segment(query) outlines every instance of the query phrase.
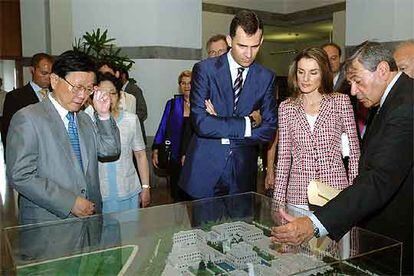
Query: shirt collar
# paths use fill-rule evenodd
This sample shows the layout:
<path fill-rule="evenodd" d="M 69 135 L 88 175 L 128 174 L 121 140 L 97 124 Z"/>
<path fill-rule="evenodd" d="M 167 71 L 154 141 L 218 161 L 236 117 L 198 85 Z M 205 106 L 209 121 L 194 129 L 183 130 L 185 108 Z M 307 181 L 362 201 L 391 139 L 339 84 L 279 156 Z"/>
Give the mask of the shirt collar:
<path fill-rule="evenodd" d="M 125 91 L 126 87 L 129 83 L 129 79 L 128 82 L 127 80 L 123 86 L 122 86 L 121 90 L 124 91 Z"/>
<path fill-rule="evenodd" d="M 29 82 L 32 88 L 35 92 L 38 92 L 43 89 L 38 85 L 32 81 Z"/>
<path fill-rule="evenodd" d="M 52 93 L 49 93 L 48 97 L 53 105 L 56 109 L 59 114 L 60 118 L 61 116 L 62 120 L 64 120 L 69 111 L 67 110 L 57 102 L 57 100 L 53 98 Z M 76 116 L 76 113 L 75 114 Z"/>
<path fill-rule="evenodd" d="M 232 56 L 231 53 L 232 50 L 229 50 L 227 54 L 227 59 L 229 64 L 230 74 L 231 72 L 232 83 L 234 83 L 238 73 L 238 68 L 242 67 L 243 68 L 245 69 L 242 74 L 243 78 L 243 84 L 244 84 L 249 68 L 250 67 L 243 67 L 236 62 Z"/>
<path fill-rule="evenodd" d="M 229 50 L 227 54 L 227 58 L 229 63 L 230 70 L 236 70 L 241 67 L 245 68 L 245 72 L 246 71 L 250 68 L 248 67 L 244 67 L 238 64 L 234 59 L 231 54 L 232 50 L 232 49 Z"/>
<path fill-rule="evenodd" d="M 380 108 L 381 108 L 387 97 L 390 91 L 402 73 L 403 72 L 398 72 L 391 81 L 388 85 L 380 100 Z"/>

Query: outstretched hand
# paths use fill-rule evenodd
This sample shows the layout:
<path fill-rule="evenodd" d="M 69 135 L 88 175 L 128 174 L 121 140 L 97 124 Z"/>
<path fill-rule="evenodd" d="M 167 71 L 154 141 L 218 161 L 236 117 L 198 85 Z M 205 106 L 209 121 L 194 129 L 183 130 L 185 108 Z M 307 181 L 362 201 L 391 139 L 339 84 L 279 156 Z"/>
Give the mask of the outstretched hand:
<path fill-rule="evenodd" d="M 313 236 L 313 226 L 312 222 L 309 217 L 302 217 L 296 218 L 288 214 L 282 209 L 280 209 L 279 213 L 282 219 L 289 223 L 277 227 L 273 227 L 271 233 L 272 237 L 270 238 L 273 242 L 289 244 L 290 245 L 299 245 L 305 242 L 310 240 Z"/>

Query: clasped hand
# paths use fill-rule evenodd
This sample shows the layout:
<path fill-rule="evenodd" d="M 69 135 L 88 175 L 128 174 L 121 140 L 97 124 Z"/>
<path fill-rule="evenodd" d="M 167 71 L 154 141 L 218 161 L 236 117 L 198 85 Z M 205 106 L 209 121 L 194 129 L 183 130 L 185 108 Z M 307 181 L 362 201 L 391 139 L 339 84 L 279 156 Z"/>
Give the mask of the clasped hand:
<path fill-rule="evenodd" d="M 211 101 L 212 100 L 208 99 L 206 100 L 205 101 L 206 109 L 207 113 L 213 116 L 218 116 L 217 112 L 215 110 L 214 106 Z M 262 120 L 261 113 L 260 115 L 260 110 L 255 110 L 248 116 L 252 116 L 254 119 L 258 127 L 261 124 Z"/>
<path fill-rule="evenodd" d="M 82 197 L 78 196 L 75 201 L 74 205 L 72 208 L 71 213 L 76 216 L 79 217 L 83 217 L 87 216 L 92 215 L 95 213 L 95 204 L 92 202 Z"/>

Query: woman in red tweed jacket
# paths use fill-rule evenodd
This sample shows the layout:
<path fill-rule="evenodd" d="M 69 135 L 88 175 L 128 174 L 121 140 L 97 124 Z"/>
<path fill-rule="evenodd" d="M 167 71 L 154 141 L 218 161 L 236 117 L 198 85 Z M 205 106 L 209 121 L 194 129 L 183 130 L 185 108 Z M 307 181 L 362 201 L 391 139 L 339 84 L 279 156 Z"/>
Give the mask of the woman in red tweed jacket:
<path fill-rule="evenodd" d="M 289 68 L 288 85 L 291 92 L 291 97 L 280 104 L 279 111 L 279 136 L 278 155 L 275 182 L 274 200 L 279 204 L 287 203 L 304 207 L 308 207 L 307 186 L 311 180 L 317 179 L 333 187 L 341 190 L 350 185 L 357 174 L 359 156 L 360 152 L 356 126 L 353 111 L 349 97 L 332 91 L 332 74 L 329 67 L 328 58 L 323 50 L 316 48 L 308 48 L 299 53 Z M 348 174 L 343 164 L 341 145 L 341 137 L 344 132 L 347 136 L 349 141 L 349 167 Z"/>

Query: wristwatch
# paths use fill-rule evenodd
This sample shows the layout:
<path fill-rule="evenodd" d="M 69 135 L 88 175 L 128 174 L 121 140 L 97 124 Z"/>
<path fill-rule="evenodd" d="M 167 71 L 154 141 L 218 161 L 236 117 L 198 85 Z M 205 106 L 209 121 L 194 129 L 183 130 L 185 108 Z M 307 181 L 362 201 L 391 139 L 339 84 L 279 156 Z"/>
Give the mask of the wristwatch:
<path fill-rule="evenodd" d="M 258 127 L 258 125 L 253 116 L 250 115 L 249 117 L 251 125 L 251 128 L 254 129 Z"/>
<path fill-rule="evenodd" d="M 146 189 L 150 189 L 150 186 L 148 184 L 144 184 L 143 186 L 142 184 L 142 188 Z"/>
<path fill-rule="evenodd" d="M 315 225 L 313 223 L 313 236 L 317 238 L 320 238 L 320 233 L 319 228 Z"/>

